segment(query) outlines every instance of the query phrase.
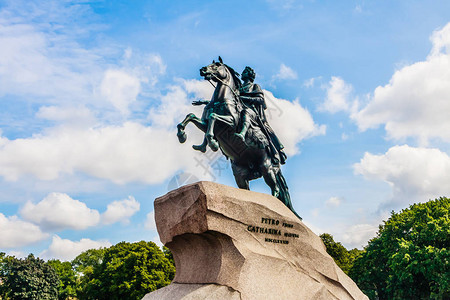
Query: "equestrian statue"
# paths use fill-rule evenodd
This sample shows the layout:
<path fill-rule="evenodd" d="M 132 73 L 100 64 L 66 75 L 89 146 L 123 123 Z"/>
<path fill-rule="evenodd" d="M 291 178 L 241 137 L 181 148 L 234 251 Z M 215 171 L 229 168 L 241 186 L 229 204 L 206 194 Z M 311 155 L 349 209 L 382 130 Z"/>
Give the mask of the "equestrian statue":
<path fill-rule="evenodd" d="M 219 56 L 219 61 L 212 63 L 200 69 L 200 74 L 204 79 L 215 83 L 215 89 L 211 99 L 194 101 L 192 105 L 205 105 L 201 119 L 192 113 L 188 114 L 182 122 L 177 125 L 178 131 L 177 135 L 180 143 L 185 143 L 187 136 L 184 130 L 187 124 L 191 122 L 206 134 L 201 145 L 192 145 L 196 151 L 206 152 L 208 146 L 213 151 L 220 150 L 230 160 L 234 177 L 239 188 L 249 190 L 249 181 L 262 177 L 270 188 L 273 195 L 282 201 L 297 217 L 301 218 L 295 211 L 291 202 L 287 184 L 281 170 L 281 165 L 285 163 L 287 156 L 283 150 L 283 146 L 269 124 L 264 111 L 267 107 L 264 98 L 264 94 L 259 85 L 254 83 L 255 73 L 253 69 L 247 66 L 241 74 L 242 82 L 239 78 L 239 74 L 223 62 Z"/>

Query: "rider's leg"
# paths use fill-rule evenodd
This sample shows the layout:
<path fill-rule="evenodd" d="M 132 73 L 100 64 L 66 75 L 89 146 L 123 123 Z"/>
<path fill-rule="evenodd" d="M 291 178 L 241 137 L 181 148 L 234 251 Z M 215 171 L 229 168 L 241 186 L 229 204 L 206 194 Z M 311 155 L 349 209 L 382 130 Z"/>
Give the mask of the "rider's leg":
<path fill-rule="evenodd" d="M 266 183 L 270 188 L 274 197 L 278 198 L 280 194 L 280 189 L 277 183 L 276 178 L 276 171 L 277 171 L 273 165 L 270 157 L 268 157 L 264 160 L 262 168 L 261 166 L 263 177 Z"/>
<path fill-rule="evenodd" d="M 250 119 L 249 114 L 247 111 L 247 109 L 244 109 L 242 113 L 242 128 L 240 132 L 235 134 L 238 137 L 243 141 L 245 141 L 245 136 L 248 129 L 250 125 Z"/>

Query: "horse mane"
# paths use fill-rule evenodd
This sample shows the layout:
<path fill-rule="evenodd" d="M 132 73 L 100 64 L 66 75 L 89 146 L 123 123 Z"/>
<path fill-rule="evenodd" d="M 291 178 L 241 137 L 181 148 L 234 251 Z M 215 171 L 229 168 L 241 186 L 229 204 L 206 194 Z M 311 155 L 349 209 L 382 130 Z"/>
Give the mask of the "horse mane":
<path fill-rule="evenodd" d="M 240 76 L 238 72 L 237 72 L 232 68 L 229 66 L 225 64 L 223 64 L 229 71 L 232 76 L 236 89 L 240 90 L 239 89 L 243 86 L 242 85 L 241 81 L 239 77 Z"/>

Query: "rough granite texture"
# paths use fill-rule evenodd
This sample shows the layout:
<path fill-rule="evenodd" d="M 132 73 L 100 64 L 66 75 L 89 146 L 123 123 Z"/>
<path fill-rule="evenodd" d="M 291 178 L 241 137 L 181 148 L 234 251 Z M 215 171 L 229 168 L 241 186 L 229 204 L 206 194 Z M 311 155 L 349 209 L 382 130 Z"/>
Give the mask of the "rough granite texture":
<path fill-rule="evenodd" d="M 328 254 L 320 238 L 307 227 L 279 200 L 269 195 L 235 188 L 210 182 L 198 182 L 172 191 L 155 200 L 155 217 L 160 240 L 172 251 L 176 266 L 176 275 L 171 285 L 148 294 L 142 299 L 146 300 L 157 299 L 252 299 L 303 299 L 307 300 L 318 299 L 328 300 L 339 299 L 368 299 L 348 276 L 339 268 Z"/>

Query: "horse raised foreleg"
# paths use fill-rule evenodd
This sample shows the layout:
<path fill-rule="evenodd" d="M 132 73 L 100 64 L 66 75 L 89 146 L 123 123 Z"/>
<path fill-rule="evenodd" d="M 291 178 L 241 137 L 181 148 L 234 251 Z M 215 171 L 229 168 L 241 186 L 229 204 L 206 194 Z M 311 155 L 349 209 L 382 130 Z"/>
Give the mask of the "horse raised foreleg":
<path fill-rule="evenodd" d="M 208 126 L 208 124 L 201 119 L 195 116 L 191 118 L 191 122 L 198 128 L 205 133 L 206 133 Z M 205 136 L 201 145 L 194 145 L 192 146 L 194 150 L 200 151 L 205 154 L 207 145 L 207 140 Z"/>
<path fill-rule="evenodd" d="M 207 141 L 206 137 L 204 137 L 202 144 L 198 145 L 193 145 L 192 147 L 193 149 L 201 152 L 204 153 L 206 152 L 206 148 L 208 144 Z"/>
<path fill-rule="evenodd" d="M 204 132 L 205 132 L 206 128 L 206 124 L 192 113 L 189 113 L 182 122 L 177 125 L 178 132 L 177 133 L 178 138 L 180 143 L 184 143 L 186 141 L 187 137 L 187 136 L 184 130 L 188 123 L 192 122 L 199 128 Z"/>
<path fill-rule="evenodd" d="M 213 151 L 217 151 L 219 149 L 219 145 L 214 135 L 214 126 L 216 121 L 220 121 L 224 123 L 229 126 L 235 126 L 234 122 L 234 118 L 231 116 L 227 116 L 219 115 L 215 113 L 211 113 L 209 117 L 208 128 L 207 127 L 206 138 L 209 146 Z"/>
<path fill-rule="evenodd" d="M 215 116 L 218 116 L 214 113 L 211 113 L 209 120 L 208 125 L 207 131 L 205 137 L 209 146 L 213 151 L 217 151 L 219 147 L 218 142 L 215 140 L 213 131 L 214 129 L 214 125 L 216 120 Z"/>

